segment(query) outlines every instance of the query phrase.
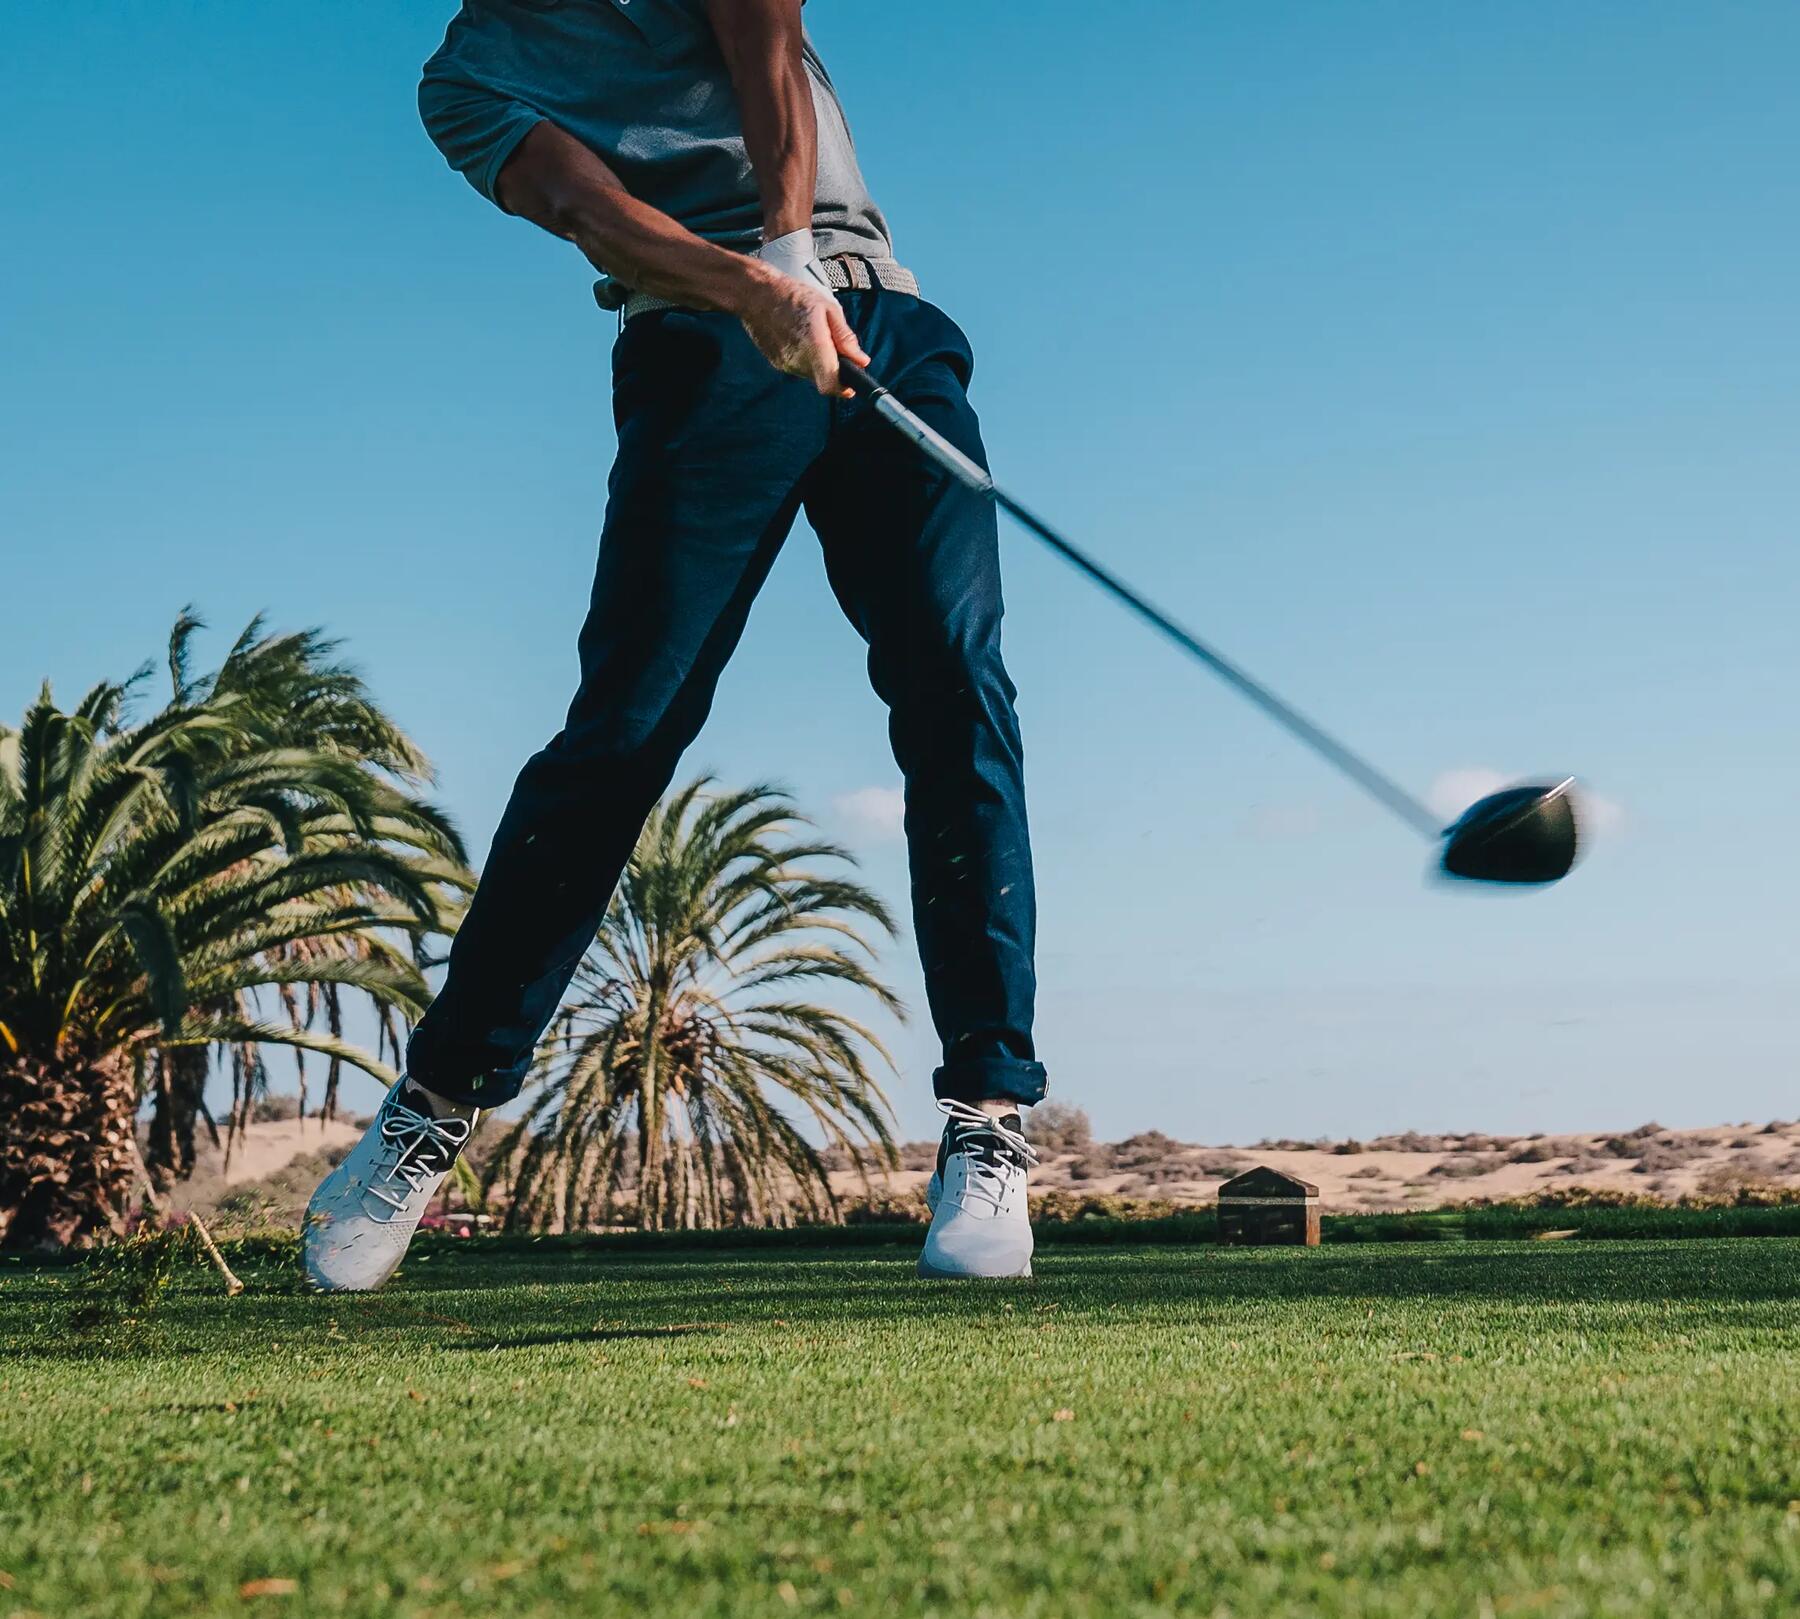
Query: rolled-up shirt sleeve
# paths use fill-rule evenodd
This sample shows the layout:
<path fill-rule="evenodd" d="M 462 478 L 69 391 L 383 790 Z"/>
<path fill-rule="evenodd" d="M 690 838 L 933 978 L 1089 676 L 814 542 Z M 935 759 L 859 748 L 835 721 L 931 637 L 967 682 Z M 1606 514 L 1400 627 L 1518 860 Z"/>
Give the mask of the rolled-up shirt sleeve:
<path fill-rule="evenodd" d="M 500 174 L 511 154 L 544 115 L 519 101 L 463 79 L 427 73 L 419 88 L 419 109 L 426 130 L 451 167 L 494 204 L 504 208 L 496 191 Z"/>

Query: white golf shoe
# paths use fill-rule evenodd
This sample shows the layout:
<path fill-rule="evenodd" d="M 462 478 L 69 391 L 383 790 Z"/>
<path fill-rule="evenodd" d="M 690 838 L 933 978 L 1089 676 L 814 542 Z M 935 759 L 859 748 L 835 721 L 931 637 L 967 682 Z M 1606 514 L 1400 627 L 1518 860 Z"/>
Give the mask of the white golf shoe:
<path fill-rule="evenodd" d="M 1028 1171 L 1037 1156 L 1023 1135 L 1017 1112 L 996 1119 L 970 1104 L 948 1100 L 938 1104 L 948 1116 L 935 1171 L 925 1195 L 934 1213 L 918 1267 L 920 1276 L 938 1278 L 994 1278 L 1030 1276 L 1033 1245 L 1027 1200 Z"/>
<path fill-rule="evenodd" d="M 380 1287 L 399 1266 L 421 1218 L 473 1130 L 477 1113 L 455 1109 L 404 1077 L 388 1093 L 362 1139 L 312 1194 L 303 1225 L 303 1262 L 308 1281 L 323 1291 L 367 1291 Z"/>

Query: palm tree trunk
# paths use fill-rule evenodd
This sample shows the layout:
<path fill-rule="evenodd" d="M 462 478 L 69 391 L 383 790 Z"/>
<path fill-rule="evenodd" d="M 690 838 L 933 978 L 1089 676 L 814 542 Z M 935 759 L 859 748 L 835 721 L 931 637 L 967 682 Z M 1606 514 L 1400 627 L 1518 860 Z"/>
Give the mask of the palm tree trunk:
<path fill-rule="evenodd" d="M 333 1054 L 328 1063 L 325 1088 L 318 1116 L 323 1122 L 336 1118 L 341 1066 L 340 1058 Z M 325 986 L 323 1001 L 326 1013 L 328 1033 L 340 1040 L 343 1036 L 342 1004 L 336 985 Z"/>
<path fill-rule="evenodd" d="M 90 1061 L 17 1057 L 0 1064 L 0 1247 L 59 1247 L 85 1243 L 104 1230 L 120 1228 L 127 1209 L 136 1151 L 134 1142 L 136 1091 L 128 1064 L 116 1057 Z"/>
<path fill-rule="evenodd" d="M 655 1230 L 664 1229 L 666 1198 L 660 1064 L 664 991 L 653 974 L 646 1000 L 645 1023 L 638 1078 L 640 1153 L 638 1229 Z"/>
<path fill-rule="evenodd" d="M 207 1058 L 204 1050 L 185 1049 L 162 1052 L 157 1061 L 147 1157 L 147 1164 L 157 1190 L 163 1191 L 192 1174 L 195 1164 L 196 1138 L 206 1076 Z"/>
<path fill-rule="evenodd" d="M 572 1228 L 569 1212 L 571 1194 L 567 1164 L 559 1156 L 554 1179 L 550 1216 L 547 1229 L 549 1235 L 562 1235 Z"/>

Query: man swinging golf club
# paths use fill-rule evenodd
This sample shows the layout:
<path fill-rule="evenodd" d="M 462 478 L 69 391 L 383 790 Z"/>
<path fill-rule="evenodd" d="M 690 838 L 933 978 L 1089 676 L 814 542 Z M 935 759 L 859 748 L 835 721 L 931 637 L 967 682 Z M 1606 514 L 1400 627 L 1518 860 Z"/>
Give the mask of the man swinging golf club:
<path fill-rule="evenodd" d="M 1046 1092 L 1032 1042 L 1035 907 L 1014 693 L 1000 654 L 1002 605 L 995 509 L 982 494 L 919 455 L 842 383 L 838 357 L 872 368 L 943 440 L 985 465 L 977 420 L 965 396 L 973 362 L 967 339 L 895 259 L 886 223 L 867 193 L 836 92 L 801 25 L 801 0 L 467 0 L 424 72 L 421 115 L 448 162 L 496 205 L 572 242 L 603 275 L 596 296 L 622 316 L 613 362 L 618 445 L 589 611 L 579 639 L 580 680 L 563 729 L 519 774 L 437 999 L 410 1039 L 406 1069 L 358 1146 L 313 1194 L 305 1234 L 305 1269 L 322 1289 L 369 1290 L 389 1278 L 478 1115 L 513 1098 L 653 806 L 700 728 L 759 588 L 801 509 L 819 536 L 833 593 L 863 639 L 904 780 L 915 919 L 930 1008 L 944 1050 L 934 1089 L 947 1115 L 921 1272 L 946 1277 L 1029 1275 L 1028 1161 L 1017 1110 Z"/>

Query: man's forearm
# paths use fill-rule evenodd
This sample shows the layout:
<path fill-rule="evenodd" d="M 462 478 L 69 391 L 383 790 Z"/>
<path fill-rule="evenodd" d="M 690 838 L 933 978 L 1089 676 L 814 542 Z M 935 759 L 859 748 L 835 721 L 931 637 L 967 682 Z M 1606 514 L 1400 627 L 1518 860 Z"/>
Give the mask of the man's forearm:
<path fill-rule="evenodd" d="M 809 379 L 824 396 L 848 393 L 839 370 L 840 354 L 864 366 L 870 364 L 835 297 L 824 287 L 786 273 L 756 257 L 723 249 L 702 239 L 659 210 L 631 196 L 603 160 L 573 136 L 547 120 L 536 124 L 506 162 L 499 178 L 498 197 L 504 208 L 577 245 L 592 264 L 635 290 L 656 295 L 685 308 L 723 311 L 737 317 L 764 356 L 781 372 Z"/>
<path fill-rule="evenodd" d="M 745 142 L 762 205 L 765 242 L 812 226 L 817 181 L 817 114 L 804 60 L 800 0 L 706 0 L 706 11 L 725 58 L 738 103 Z"/>
<path fill-rule="evenodd" d="M 691 307 L 741 313 L 756 284 L 774 273 L 756 260 L 705 241 L 656 208 L 631 196 L 612 172 L 588 147 L 547 121 L 534 128 L 509 161 L 501 176 L 500 195 L 506 209 L 575 244 L 594 266 L 634 289 Z"/>
<path fill-rule="evenodd" d="M 704 241 L 658 210 L 621 191 L 582 198 L 563 214 L 563 233 L 596 266 L 634 290 L 671 300 L 686 307 L 741 313 L 749 281 L 765 269 L 755 260 Z"/>

